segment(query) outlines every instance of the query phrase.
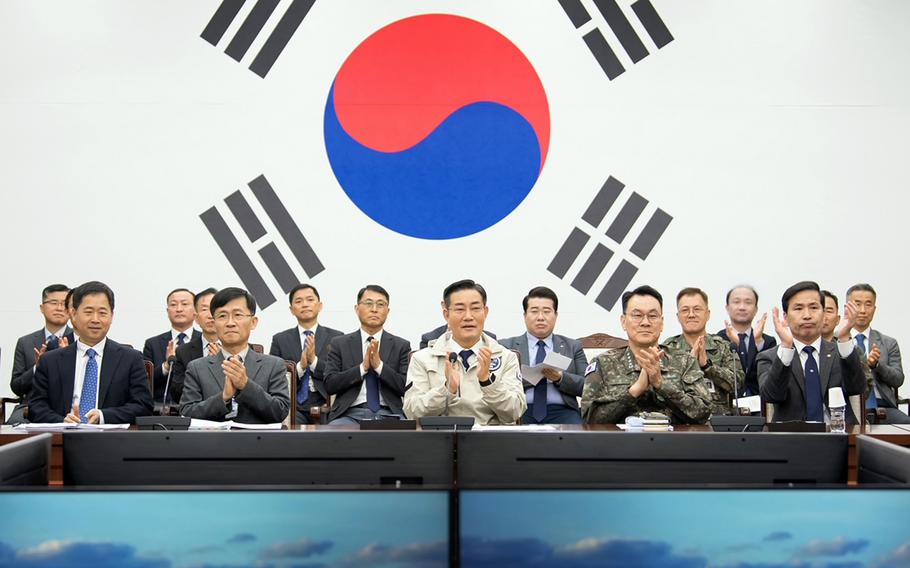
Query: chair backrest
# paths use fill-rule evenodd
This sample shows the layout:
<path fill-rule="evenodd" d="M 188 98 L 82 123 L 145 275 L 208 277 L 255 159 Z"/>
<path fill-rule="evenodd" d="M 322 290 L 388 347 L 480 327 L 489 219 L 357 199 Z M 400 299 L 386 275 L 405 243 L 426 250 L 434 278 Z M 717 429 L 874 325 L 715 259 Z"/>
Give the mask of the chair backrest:
<path fill-rule="evenodd" d="M 155 368 L 154 363 L 148 360 L 144 360 L 144 365 L 148 378 L 149 388 L 151 393 L 154 393 L 154 380 Z"/>
<path fill-rule="evenodd" d="M 291 400 L 289 414 L 283 423 L 287 426 L 293 429 L 297 426 L 297 405 L 298 379 L 298 375 L 296 367 L 296 362 L 290 361 L 286 361 L 286 375 L 289 386 L 290 402 Z"/>
<path fill-rule="evenodd" d="M 5 424 L 7 420 L 6 405 L 9 404 L 17 405 L 21 403 L 21 399 L 17 398 L 4 397 L 0 399 L 0 424 Z"/>
<path fill-rule="evenodd" d="M 582 345 L 587 360 L 591 361 L 602 353 L 611 349 L 624 348 L 628 346 L 628 340 L 623 338 L 616 337 L 605 333 L 595 333 L 587 336 L 578 338 Z"/>
<path fill-rule="evenodd" d="M 264 348 L 262 344 L 249 343 L 249 347 L 252 348 L 256 353 L 263 354 L 264 352 Z"/>

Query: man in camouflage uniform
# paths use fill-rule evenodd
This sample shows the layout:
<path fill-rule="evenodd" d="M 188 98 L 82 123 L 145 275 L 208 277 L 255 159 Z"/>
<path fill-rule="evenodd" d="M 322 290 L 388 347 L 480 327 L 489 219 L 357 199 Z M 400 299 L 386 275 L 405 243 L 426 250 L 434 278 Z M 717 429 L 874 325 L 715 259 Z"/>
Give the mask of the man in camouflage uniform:
<path fill-rule="evenodd" d="M 696 359 L 705 379 L 712 405 L 712 414 L 725 415 L 733 414 L 733 395 L 735 388 L 743 392 L 745 375 L 739 358 L 731 349 L 730 343 L 712 334 L 706 334 L 706 324 L 711 316 L 706 293 L 699 288 L 685 288 L 677 294 L 677 318 L 684 333 L 666 339 L 663 344 L 672 351 L 681 351 L 689 353 Z"/>
<path fill-rule="evenodd" d="M 629 338 L 629 347 L 613 350 L 599 356 L 587 367 L 581 407 L 585 423 L 622 423 L 626 417 L 644 412 L 660 412 L 666 414 L 672 423 L 704 423 L 710 415 L 711 408 L 710 397 L 697 361 L 688 353 L 682 351 L 670 352 L 657 344 L 663 327 L 662 296 L 650 286 L 642 286 L 623 294 L 621 323 Z"/>

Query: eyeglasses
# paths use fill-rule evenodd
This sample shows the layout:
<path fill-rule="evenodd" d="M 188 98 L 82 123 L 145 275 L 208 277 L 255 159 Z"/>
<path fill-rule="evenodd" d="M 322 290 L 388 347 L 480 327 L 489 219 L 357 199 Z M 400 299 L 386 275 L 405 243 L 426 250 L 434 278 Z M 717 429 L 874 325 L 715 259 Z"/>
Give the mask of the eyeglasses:
<path fill-rule="evenodd" d="M 61 307 L 65 307 L 65 301 L 59 300 L 46 300 L 41 303 L 56 308 Z"/>
<path fill-rule="evenodd" d="M 226 323 L 231 320 L 238 322 L 238 323 L 247 319 L 253 317 L 253 315 L 248 313 L 243 313 L 237 312 L 233 313 L 221 312 L 214 316 L 215 320 L 220 323 Z"/>
<path fill-rule="evenodd" d="M 651 312 L 646 314 L 636 311 L 634 311 L 626 315 L 630 320 L 635 323 L 640 323 L 646 319 L 650 323 L 657 322 L 662 318 L 662 314 L 655 312 Z"/>
<path fill-rule="evenodd" d="M 358 303 L 366 308 L 366 309 L 371 310 L 375 308 L 379 310 L 383 310 L 388 308 L 389 304 L 384 301 L 379 301 L 366 300 Z"/>
<path fill-rule="evenodd" d="M 699 316 L 705 313 L 706 310 L 701 307 L 697 306 L 692 308 L 686 307 L 679 310 L 679 314 L 685 316 L 692 314 L 696 316 Z"/>
<path fill-rule="evenodd" d="M 473 306 L 469 308 L 464 306 L 457 306 L 448 310 L 459 317 L 464 317 L 469 311 L 472 316 L 477 316 L 483 313 L 485 307 L 481 306 Z"/>

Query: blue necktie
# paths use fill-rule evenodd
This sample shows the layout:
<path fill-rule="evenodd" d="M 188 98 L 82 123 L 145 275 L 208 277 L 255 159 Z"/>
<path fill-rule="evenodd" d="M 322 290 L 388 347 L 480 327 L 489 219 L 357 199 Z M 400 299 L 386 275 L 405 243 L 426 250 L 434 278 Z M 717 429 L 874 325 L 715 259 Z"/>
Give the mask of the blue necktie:
<path fill-rule="evenodd" d="M 462 360 L 465 371 L 467 371 L 470 365 L 469 360 L 470 356 L 474 354 L 472 350 L 463 350 L 458 354 Z"/>
<path fill-rule="evenodd" d="M 56 335 L 52 335 L 47 338 L 46 343 L 46 351 L 51 351 L 59 347 L 59 339 Z"/>
<path fill-rule="evenodd" d="M 807 421 L 824 422 L 823 401 L 818 364 L 813 356 L 815 348 L 811 346 L 806 346 L 802 349 L 808 356 L 804 367 L 806 390 L 806 397 Z"/>
<path fill-rule="evenodd" d="M 877 408 L 877 399 L 874 388 L 874 382 L 873 387 L 866 401 L 866 408 L 872 409 Z M 864 356 L 868 356 L 867 348 L 865 342 L 866 336 L 863 334 L 857 334 L 855 337 L 858 346 L 861 350 L 863 352 Z"/>
<path fill-rule="evenodd" d="M 306 365 L 302 376 L 299 380 L 297 398 L 297 403 L 301 404 L 305 403 L 309 396 L 309 386 L 311 374 L 311 370 Z M 311 331 L 307 329 L 304 333 L 304 339 L 302 351 L 306 351 L 311 337 L 315 334 Z"/>
<path fill-rule="evenodd" d="M 541 422 L 546 418 L 547 412 L 547 380 L 544 376 L 535 386 L 534 393 L 534 401 L 532 411 L 532 416 L 537 422 Z M 542 339 L 537 341 L 537 350 L 535 358 L 535 366 L 540 364 L 544 361 L 546 354 L 545 343 Z"/>
<path fill-rule="evenodd" d="M 178 334 L 177 339 L 177 346 L 183 346 L 185 343 L 186 337 L 187 337 L 185 333 L 182 332 Z"/>
<path fill-rule="evenodd" d="M 748 335 L 744 333 L 739 333 L 738 335 L 739 339 L 738 352 L 744 371 L 748 371 L 749 364 L 748 357 L 749 353 L 748 344 Z"/>
<path fill-rule="evenodd" d="M 98 367 L 95 358 L 97 352 L 93 349 L 89 348 L 86 352 L 88 359 L 85 369 L 82 388 L 79 401 L 80 419 L 81 422 L 87 422 L 87 413 L 94 408 L 97 394 Z"/>
<path fill-rule="evenodd" d="M 369 409 L 373 412 L 379 412 L 380 407 L 379 377 L 375 370 L 371 368 L 365 375 L 367 395 L 367 404 Z M 369 344 L 374 341 L 374 337 L 370 336 L 367 340 Z"/>

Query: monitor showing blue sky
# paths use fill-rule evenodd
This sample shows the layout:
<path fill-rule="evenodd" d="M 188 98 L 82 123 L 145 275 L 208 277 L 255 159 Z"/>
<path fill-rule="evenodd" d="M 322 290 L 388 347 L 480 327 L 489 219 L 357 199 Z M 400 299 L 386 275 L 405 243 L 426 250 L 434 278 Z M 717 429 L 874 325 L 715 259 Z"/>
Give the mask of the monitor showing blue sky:
<path fill-rule="evenodd" d="M 6 511 L 0 532 L 0 567 L 32 568 L 116 566 L 122 568 L 222 567 L 297 568 L 375 566 L 399 568 L 448 566 L 448 493 L 432 491 L 358 491 L 300 492 L 278 491 L 240 492 L 59 492 L 0 493 L 0 510 Z"/>
<path fill-rule="evenodd" d="M 740 568 L 910 568 L 910 490 L 831 490 L 650 490 L 600 490 L 461 491 L 460 496 L 460 547 L 463 568 L 609 567 Z"/>

